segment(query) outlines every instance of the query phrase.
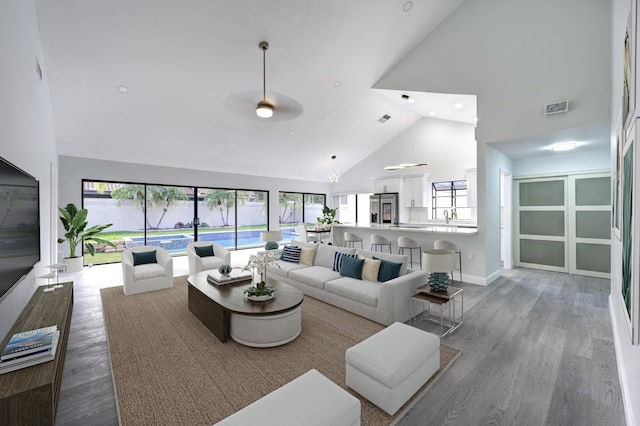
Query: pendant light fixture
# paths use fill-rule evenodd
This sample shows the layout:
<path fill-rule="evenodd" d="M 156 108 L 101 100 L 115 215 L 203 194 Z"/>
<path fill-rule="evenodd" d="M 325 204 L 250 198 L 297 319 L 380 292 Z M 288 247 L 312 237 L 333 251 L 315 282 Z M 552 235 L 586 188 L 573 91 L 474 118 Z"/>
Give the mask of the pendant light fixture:
<path fill-rule="evenodd" d="M 266 100 L 266 51 L 269 47 L 268 42 L 264 41 L 259 43 L 259 47 L 263 52 L 263 97 L 261 101 L 257 104 L 256 113 L 258 117 L 263 118 L 271 118 L 273 115 L 273 105 Z"/>
<path fill-rule="evenodd" d="M 414 103 L 414 100 L 409 97 L 410 96 L 402 93 L 401 98 L 403 101 L 405 106 L 404 110 L 405 120 L 405 124 L 404 139 L 406 140 L 408 152 L 408 156 L 412 158 L 412 142 L 410 133 L 409 118 L 408 107 L 408 103 Z M 416 167 L 427 166 L 427 163 L 401 163 L 397 165 L 389 165 L 384 168 L 385 171 L 390 171 L 399 170 L 403 169 Z"/>
<path fill-rule="evenodd" d="M 329 175 L 329 179 L 331 183 L 336 183 L 338 182 L 340 177 L 340 173 L 335 170 L 335 162 L 336 156 L 334 155 L 331 157 L 333 161 L 333 170 Z"/>

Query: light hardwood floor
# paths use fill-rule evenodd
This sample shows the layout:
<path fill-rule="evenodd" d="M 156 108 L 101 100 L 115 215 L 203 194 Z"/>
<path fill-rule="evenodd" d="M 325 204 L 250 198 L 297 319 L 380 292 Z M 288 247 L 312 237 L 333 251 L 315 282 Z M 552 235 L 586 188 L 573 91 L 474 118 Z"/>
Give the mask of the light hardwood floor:
<path fill-rule="evenodd" d="M 465 322 L 457 331 L 443 339 L 443 343 L 461 350 L 462 354 L 451 367 L 396 424 L 401 425 L 621 425 L 625 423 L 607 303 L 609 284 L 607 280 L 525 269 L 503 270 L 503 276 L 487 287 L 455 283 L 464 288 Z M 75 302 L 56 425 L 114 425 L 118 423 L 117 408 L 110 369 L 99 289 L 122 284 L 121 268 L 118 264 L 86 268 L 82 273 L 61 275 L 61 280 L 74 281 Z M 185 275 L 188 271 L 186 257 L 174 258 L 174 275 Z M 243 265 L 248 252 L 232 252 L 232 265 Z M 415 326 L 437 332 L 438 325 L 419 320 Z"/>

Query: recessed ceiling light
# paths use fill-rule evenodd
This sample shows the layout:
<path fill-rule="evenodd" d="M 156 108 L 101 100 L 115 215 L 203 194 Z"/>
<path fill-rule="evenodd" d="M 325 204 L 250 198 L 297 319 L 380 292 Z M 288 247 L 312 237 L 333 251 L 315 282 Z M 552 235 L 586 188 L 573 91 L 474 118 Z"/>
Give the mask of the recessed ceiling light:
<path fill-rule="evenodd" d="M 127 93 L 129 92 L 129 88 L 127 86 L 121 85 L 119 85 L 116 87 L 118 92 L 123 93 Z"/>
<path fill-rule="evenodd" d="M 333 82 L 333 87 L 336 88 L 340 87 L 342 83 L 340 82 L 342 81 L 337 80 Z"/>
<path fill-rule="evenodd" d="M 297 133 L 294 131 L 290 131 L 290 135 L 294 135 Z"/>
<path fill-rule="evenodd" d="M 455 103 L 454 106 L 454 108 L 458 109 L 462 109 L 463 108 L 463 104 L 461 103 Z"/>
<path fill-rule="evenodd" d="M 408 12 L 412 9 L 413 5 L 413 1 L 406 1 L 403 5 L 403 10 L 404 12 Z"/>
<path fill-rule="evenodd" d="M 558 152 L 561 151 L 567 151 L 575 149 L 577 147 L 577 143 L 573 142 L 564 142 L 566 143 L 561 143 L 555 144 L 551 146 L 551 150 Z"/>
<path fill-rule="evenodd" d="M 435 116 L 436 115 L 435 111 L 429 111 L 429 113 L 427 113 L 431 116 Z"/>

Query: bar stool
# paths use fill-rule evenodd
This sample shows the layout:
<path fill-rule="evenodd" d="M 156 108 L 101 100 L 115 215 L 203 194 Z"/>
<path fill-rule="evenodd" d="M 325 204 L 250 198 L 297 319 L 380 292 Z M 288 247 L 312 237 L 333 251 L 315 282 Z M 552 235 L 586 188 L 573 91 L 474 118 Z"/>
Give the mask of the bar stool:
<path fill-rule="evenodd" d="M 363 248 L 363 239 L 359 236 L 353 233 L 349 232 L 344 232 L 344 237 L 345 247 L 349 247 L 354 248 L 356 242 L 361 244 L 361 248 Z"/>
<path fill-rule="evenodd" d="M 461 250 L 455 243 L 445 240 L 436 240 L 434 243 L 434 249 L 449 250 L 454 252 L 458 255 L 459 259 L 459 264 L 460 280 L 462 283 L 462 263 Z"/>
<path fill-rule="evenodd" d="M 410 264 L 413 269 L 413 259 L 412 254 L 414 249 L 419 250 L 419 258 L 422 251 L 421 245 L 415 240 L 411 238 L 403 236 L 399 236 L 398 239 L 398 254 L 404 254 L 404 250 L 407 249 L 410 251 Z M 422 266 L 419 260 L 418 264 L 421 268 Z"/>
<path fill-rule="evenodd" d="M 382 252 L 383 250 L 383 246 L 388 246 L 389 248 L 389 253 L 391 253 L 391 241 L 385 237 L 381 235 L 377 234 L 372 234 L 370 238 L 371 238 L 371 251 L 378 251 Z"/>

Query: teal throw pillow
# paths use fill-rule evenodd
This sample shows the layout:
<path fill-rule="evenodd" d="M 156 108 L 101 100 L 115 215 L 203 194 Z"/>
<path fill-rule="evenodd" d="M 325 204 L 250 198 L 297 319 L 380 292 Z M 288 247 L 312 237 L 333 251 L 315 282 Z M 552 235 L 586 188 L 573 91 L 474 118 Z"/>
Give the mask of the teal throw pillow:
<path fill-rule="evenodd" d="M 205 246 L 194 246 L 195 252 L 199 257 L 206 257 L 215 256 L 214 252 L 213 245 L 209 245 Z"/>
<path fill-rule="evenodd" d="M 335 252 L 334 255 L 334 259 L 332 268 L 334 272 L 339 272 L 341 271 L 342 259 L 345 257 L 357 257 L 357 255 L 353 254 L 347 254 L 340 252 Z"/>
<path fill-rule="evenodd" d="M 136 266 L 146 264 L 150 264 L 157 263 L 156 250 L 150 250 L 152 251 L 136 252 L 132 252 L 133 258 L 133 265 Z"/>
<path fill-rule="evenodd" d="M 362 271 L 365 261 L 366 260 L 348 256 L 342 257 L 342 262 L 340 270 L 340 275 L 357 279 L 362 280 Z"/>
<path fill-rule="evenodd" d="M 399 277 L 402 264 L 403 263 L 399 263 L 377 258 L 375 255 L 372 259 L 381 260 L 381 263 L 378 275 L 378 282 L 385 282 Z"/>

